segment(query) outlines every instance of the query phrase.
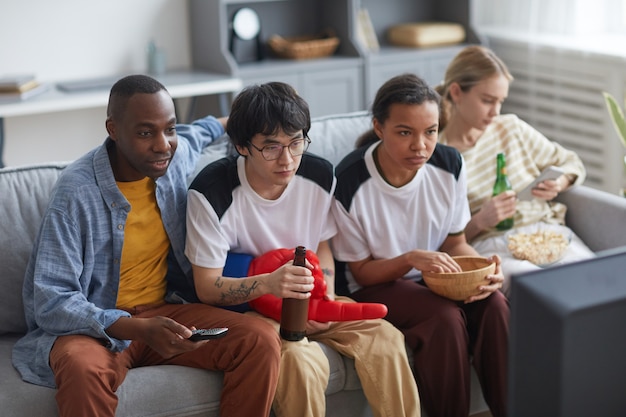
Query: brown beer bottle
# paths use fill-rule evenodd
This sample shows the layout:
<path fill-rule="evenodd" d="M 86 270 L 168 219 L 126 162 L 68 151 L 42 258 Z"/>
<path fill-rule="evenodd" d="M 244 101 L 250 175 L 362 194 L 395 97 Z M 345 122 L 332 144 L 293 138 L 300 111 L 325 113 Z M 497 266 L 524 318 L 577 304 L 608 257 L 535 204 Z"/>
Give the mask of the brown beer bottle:
<path fill-rule="evenodd" d="M 298 341 L 304 338 L 306 333 L 306 325 L 308 317 L 309 298 L 305 299 L 283 298 L 282 303 L 282 307 L 280 329 L 280 334 L 283 339 L 290 341 Z M 306 266 L 305 258 L 306 250 L 304 246 L 298 246 L 295 250 L 295 255 L 293 265 L 300 266 Z"/>

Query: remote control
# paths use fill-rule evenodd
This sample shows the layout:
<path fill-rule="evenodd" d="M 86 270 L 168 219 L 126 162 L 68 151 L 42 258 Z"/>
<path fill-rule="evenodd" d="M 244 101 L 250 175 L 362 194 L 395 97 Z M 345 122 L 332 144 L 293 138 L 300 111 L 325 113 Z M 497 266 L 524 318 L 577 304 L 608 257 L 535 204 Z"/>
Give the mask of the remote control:
<path fill-rule="evenodd" d="M 225 336 L 228 331 L 228 328 L 213 328 L 209 329 L 202 329 L 194 330 L 189 340 L 194 341 L 206 340 L 215 339 Z"/>

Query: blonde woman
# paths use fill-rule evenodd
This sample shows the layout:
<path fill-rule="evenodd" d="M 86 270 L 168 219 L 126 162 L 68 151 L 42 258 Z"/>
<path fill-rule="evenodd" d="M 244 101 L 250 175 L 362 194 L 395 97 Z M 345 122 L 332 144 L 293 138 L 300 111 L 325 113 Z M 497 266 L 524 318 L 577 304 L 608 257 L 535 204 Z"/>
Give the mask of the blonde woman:
<path fill-rule="evenodd" d="M 505 64 L 489 49 L 477 44 L 465 48 L 452 60 L 447 69 L 444 81 L 437 89 L 442 97 L 442 106 L 439 142 L 457 148 L 463 156 L 467 170 L 468 196 L 472 217 L 465 230 L 467 238 L 480 254 L 498 254 L 502 260 L 502 267 L 505 277 L 503 292 L 510 293 L 510 275 L 540 268 L 529 261 L 517 259 L 512 256 L 507 245 L 507 234 L 532 233 L 542 230 L 556 231 L 571 237 L 571 241 L 560 263 L 591 257 L 593 253 L 576 235 L 563 225 L 566 207 L 553 201 L 556 196 L 574 184 L 579 184 L 584 181 L 586 173 L 582 162 L 576 153 L 552 141 L 513 114 L 500 115 L 501 107 L 508 95 L 509 85 L 513 79 Z M 514 189 L 492 197 L 492 191 L 496 176 L 496 155 L 501 152 L 505 154 L 508 175 Z M 542 181 L 532 191 L 529 199 L 518 199 L 518 193 L 531 183 L 549 166 L 556 166 L 564 172 L 558 179 Z M 514 215 L 514 229 L 508 233 L 494 229 L 500 221 Z"/>

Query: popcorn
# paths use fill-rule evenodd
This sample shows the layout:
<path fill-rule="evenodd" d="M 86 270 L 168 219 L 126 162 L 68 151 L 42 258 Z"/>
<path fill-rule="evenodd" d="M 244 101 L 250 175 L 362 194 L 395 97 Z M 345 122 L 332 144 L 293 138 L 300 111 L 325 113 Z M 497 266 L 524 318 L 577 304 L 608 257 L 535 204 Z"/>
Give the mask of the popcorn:
<path fill-rule="evenodd" d="M 513 234 L 508 236 L 508 248 L 514 257 L 518 259 L 527 260 L 537 265 L 547 265 L 555 262 L 561 259 L 565 252 L 569 243 L 569 239 L 561 233 L 549 230 L 542 230 L 532 233 L 521 233 Z"/>

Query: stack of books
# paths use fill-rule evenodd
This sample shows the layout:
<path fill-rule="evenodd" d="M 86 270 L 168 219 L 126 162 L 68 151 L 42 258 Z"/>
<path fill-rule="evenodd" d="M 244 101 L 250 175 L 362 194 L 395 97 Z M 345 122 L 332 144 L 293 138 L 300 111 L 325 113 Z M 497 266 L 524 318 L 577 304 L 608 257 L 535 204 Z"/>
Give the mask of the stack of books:
<path fill-rule="evenodd" d="M 38 95 L 48 90 L 50 85 L 38 82 L 34 75 L 26 74 L 20 75 L 11 75 L 0 77 L 0 102 L 24 100 Z"/>

